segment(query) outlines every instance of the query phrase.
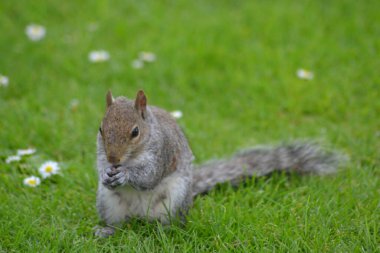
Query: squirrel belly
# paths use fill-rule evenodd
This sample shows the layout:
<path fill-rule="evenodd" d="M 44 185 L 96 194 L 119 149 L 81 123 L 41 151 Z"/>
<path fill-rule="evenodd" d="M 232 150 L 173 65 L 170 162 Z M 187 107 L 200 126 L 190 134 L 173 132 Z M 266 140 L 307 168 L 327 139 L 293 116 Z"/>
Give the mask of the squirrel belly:
<path fill-rule="evenodd" d="M 124 221 L 128 221 L 132 217 L 144 218 L 150 221 L 157 220 L 164 224 L 169 224 L 170 218 L 178 215 L 177 211 L 185 208 L 182 203 L 186 202 L 187 193 L 190 184 L 180 173 L 176 172 L 165 178 L 152 190 L 147 190 L 143 191 L 137 190 L 131 187 L 125 187 L 115 190 L 109 190 L 100 183 L 99 186 L 97 200 L 97 208 L 102 219 L 108 224 L 118 224 Z"/>

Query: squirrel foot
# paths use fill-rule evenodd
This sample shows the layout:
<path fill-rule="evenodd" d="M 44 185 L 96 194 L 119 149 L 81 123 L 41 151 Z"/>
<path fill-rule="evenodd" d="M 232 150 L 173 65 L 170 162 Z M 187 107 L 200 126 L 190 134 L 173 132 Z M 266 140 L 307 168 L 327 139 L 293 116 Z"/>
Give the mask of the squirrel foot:
<path fill-rule="evenodd" d="M 94 229 L 94 234 L 96 237 L 105 238 L 106 238 L 113 235 L 115 233 L 115 229 L 113 227 L 105 226 L 106 227 L 99 226 L 95 226 Z"/>

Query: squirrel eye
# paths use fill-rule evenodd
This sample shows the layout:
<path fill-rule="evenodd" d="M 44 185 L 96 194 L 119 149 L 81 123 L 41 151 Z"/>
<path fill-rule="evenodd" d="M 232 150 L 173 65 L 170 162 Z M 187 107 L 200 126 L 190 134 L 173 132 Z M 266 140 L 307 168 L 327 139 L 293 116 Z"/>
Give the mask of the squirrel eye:
<path fill-rule="evenodd" d="M 134 138 L 138 136 L 139 135 L 139 131 L 138 127 L 136 127 L 132 130 L 131 135 L 131 137 Z"/>
<path fill-rule="evenodd" d="M 103 134 L 102 129 L 103 128 L 99 127 L 99 131 L 102 136 Z"/>

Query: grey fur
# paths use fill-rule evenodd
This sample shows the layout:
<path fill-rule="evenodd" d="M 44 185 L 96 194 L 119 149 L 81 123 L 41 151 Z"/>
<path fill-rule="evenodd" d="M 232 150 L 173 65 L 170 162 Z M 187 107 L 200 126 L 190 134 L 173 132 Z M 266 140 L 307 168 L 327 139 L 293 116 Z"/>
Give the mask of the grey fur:
<path fill-rule="evenodd" d="M 99 179 L 97 198 L 97 207 L 100 217 L 109 226 L 117 224 L 135 216 L 149 219 L 157 219 L 166 224 L 170 223 L 170 217 L 179 216 L 183 222 L 187 213 L 192 204 L 193 197 L 201 193 L 207 192 L 219 183 L 226 182 L 237 184 L 245 177 L 266 175 L 277 170 L 322 174 L 334 172 L 340 161 L 338 156 L 323 151 L 316 145 L 308 143 L 298 143 L 274 147 L 256 148 L 244 151 L 237 154 L 228 160 L 220 160 L 207 163 L 193 171 L 193 155 L 184 134 L 170 114 L 154 106 L 146 106 L 146 98 L 143 92 L 139 91 L 135 102 L 122 97 L 113 99 L 111 93 L 107 93 L 107 111 L 102 122 L 103 130 L 97 135 L 97 164 Z M 111 235 L 115 229 L 106 228 L 96 228 L 96 234 L 103 237 Z M 128 138 L 129 133 L 137 125 L 141 132 L 138 138 Z"/>
<path fill-rule="evenodd" d="M 287 144 L 271 147 L 260 147 L 254 148 L 240 152 L 228 160 L 220 160 L 212 161 L 200 166 L 194 171 L 193 182 L 193 196 L 206 192 L 213 188 L 216 184 L 224 182 L 230 182 L 235 185 L 242 181 L 243 178 L 255 176 L 259 177 L 270 174 L 275 171 L 284 171 L 289 172 L 293 171 L 302 174 L 312 173 L 320 175 L 334 173 L 339 164 L 346 158 L 336 153 L 324 151 L 321 147 L 316 144 L 308 142 L 294 142 L 296 143 Z"/>
<path fill-rule="evenodd" d="M 161 188 L 165 189 L 166 180 L 178 178 L 181 186 L 180 202 L 173 206 L 167 206 L 167 216 L 174 216 L 187 213 L 192 203 L 191 187 L 193 166 L 192 164 L 193 158 L 192 152 L 184 135 L 170 114 L 158 108 L 148 105 L 144 111 L 144 119 L 140 124 L 140 129 L 145 129 L 138 143 L 128 144 L 123 154 L 118 153 L 118 145 L 123 146 L 124 142 L 121 139 L 125 133 L 126 124 L 134 125 L 136 115 L 132 109 L 135 103 L 121 96 L 108 105 L 107 113 L 101 125 L 105 127 L 103 134 L 99 133 L 97 139 L 97 163 L 99 178 L 99 184 L 97 196 L 97 207 L 100 218 L 109 225 L 114 225 L 123 221 L 119 219 L 115 219 L 112 213 L 115 212 L 114 207 L 109 205 L 110 194 L 105 189 L 117 193 L 117 203 L 121 206 L 130 206 L 128 195 L 130 191 L 136 200 L 142 203 L 148 200 L 142 198 L 144 192 L 154 199 L 147 201 L 152 205 L 149 209 L 160 208 L 168 198 L 168 194 L 174 196 L 164 190 L 156 193 L 157 189 Z M 105 143 L 113 151 L 112 159 L 120 160 L 117 168 L 109 161 Z M 96 232 L 98 235 L 107 234 L 101 229 L 97 228 Z M 138 213 L 138 217 L 145 217 L 147 213 Z M 162 223 L 168 223 L 165 218 Z M 123 219 L 130 214 L 126 213 Z M 137 207 L 131 211 L 140 209 Z"/>

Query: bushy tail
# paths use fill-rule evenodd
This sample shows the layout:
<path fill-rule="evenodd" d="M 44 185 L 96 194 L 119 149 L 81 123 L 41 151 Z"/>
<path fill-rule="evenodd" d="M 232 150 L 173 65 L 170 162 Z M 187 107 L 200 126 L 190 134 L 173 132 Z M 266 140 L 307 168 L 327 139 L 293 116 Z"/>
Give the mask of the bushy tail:
<path fill-rule="evenodd" d="M 193 196 L 207 192 L 217 184 L 225 182 L 230 182 L 235 185 L 242 181 L 243 178 L 255 176 L 263 176 L 271 173 L 275 171 L 284 171 L 289 172 L 293 171 L 302 174 L 310 173 L 319 174 L 326 174 L 334 172 L 338 166 L 345 158 L 335 153 L 322 150 L 320 146 L 312 143 L 295 143 L 291 144 L 286 144 L 273 147 L 260 147 L 247 150 L 237 154 L 228 160 L 222 160 L 212 161 L 200 166 L 194 170 L 193 181 Z"/>

